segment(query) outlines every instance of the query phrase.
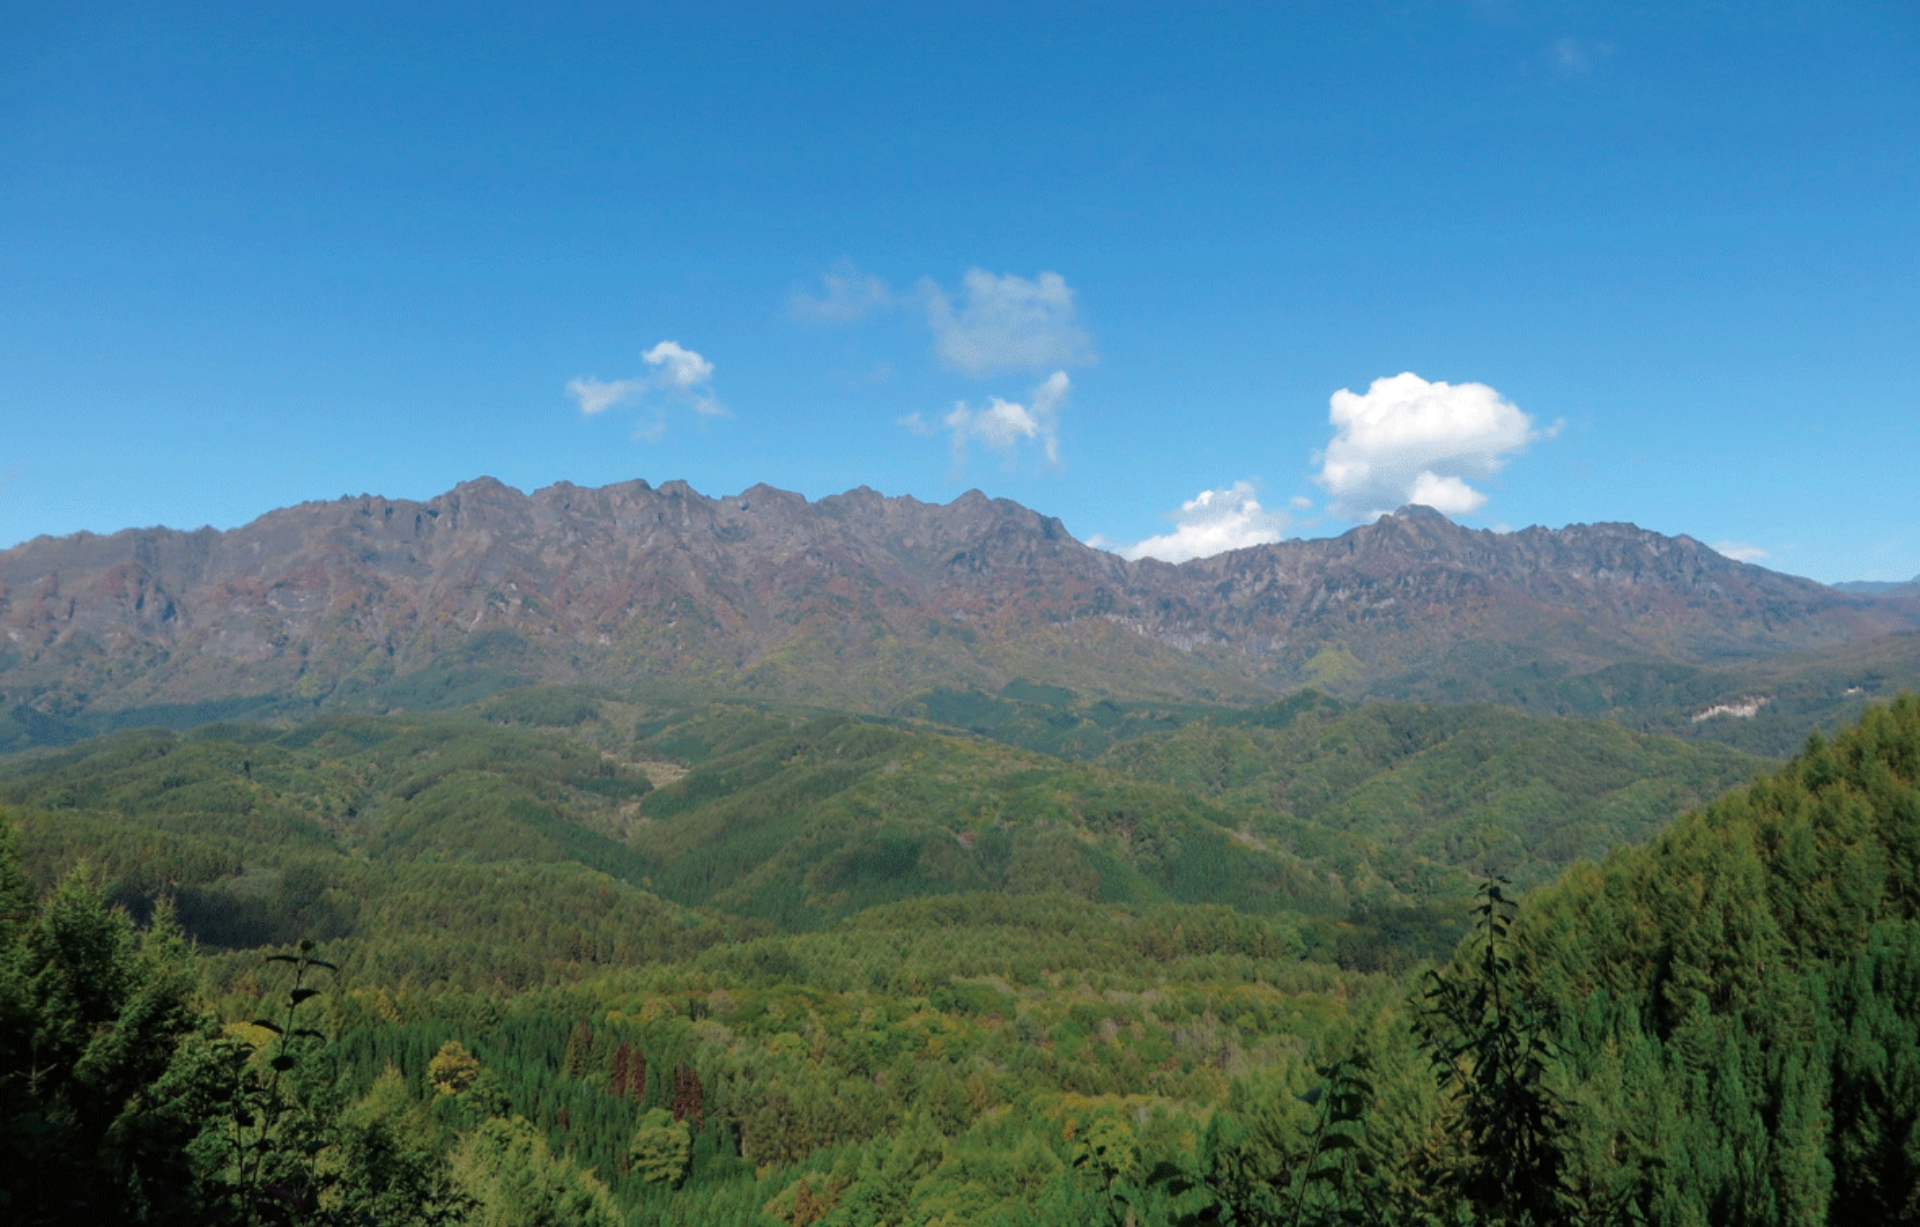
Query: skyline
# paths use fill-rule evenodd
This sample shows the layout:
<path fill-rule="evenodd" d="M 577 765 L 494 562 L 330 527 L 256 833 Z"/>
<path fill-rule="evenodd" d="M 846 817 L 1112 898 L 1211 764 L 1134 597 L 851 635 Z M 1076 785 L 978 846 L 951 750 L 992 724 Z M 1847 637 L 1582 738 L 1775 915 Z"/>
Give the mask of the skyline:
<path fill-rule="evenodd" d="M 814 498 L 863 485 L 943 504 L 972 486 L 1060 517 L 1077 537 L 1134 557 L 1336 533 L 1405 502 L 1427 502 L 1473 528 L 1625 520 L 1827 583 L 1920 575 L 1920 283 L 1920 16 L 1898 5 L 1700 7 L 1678 14 L 1624 5 L 1476 3 L 1362 10 L 978 8 L 936 15 L 889 9 L 573 10 L 536 19 L 499 6 L 281 16 L 213 4 L 138 15 L 107 6 L 8 16 L 0 53 L 0 549 L 44 532 L 237 525 L 280 505 L 361 493 L 424 499 L 485 473 L 518 488 L 680 478 L 716 497 L 763 482 Z"/>

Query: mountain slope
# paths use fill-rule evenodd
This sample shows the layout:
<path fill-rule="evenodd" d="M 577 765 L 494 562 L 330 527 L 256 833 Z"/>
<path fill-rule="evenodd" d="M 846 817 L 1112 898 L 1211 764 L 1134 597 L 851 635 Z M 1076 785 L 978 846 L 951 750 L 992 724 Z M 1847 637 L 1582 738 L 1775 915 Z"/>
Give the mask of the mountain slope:
<path fill-rule="evenodd" d="M 1465 529 L 1417 507 L 1330 539 L 1283 541 L 1179 565 L 1127 561 L 1076 542 L 1057 520 L 972 491 L 944 507 L 860 490 L 812 502 L 762 485 L 728 499 L 707 499 L 681 483 L 547 488 L 526 496 L 486 478 L 425 502 L 363 498 L 288 507 L 231 532 L 150 530 L 35 540 L 0 553 L 0 706 L 25 730 L 54 721 L 236 698 L 388 708 L 530 680 L 656 683 L 878 708 L 936 686 L 995 688 L 1018 676 L 1103 697 L 1248 701 L 1309 682 L 1350 695 L 1385 690 L 1413 697 L 1482 698 L 1487 673 L 1534 663 L 1576 673 L 1630 660 L 1709 665 L 1822 647 L 1920 626 L 1920 601 L 1851 595 L 1726 559 L 1694 541 L 1608 524 L 1500 534 Z"/>
<path fill-rule="evenodd" d="M 1554 1019 L 1553 1046 L 1579 1138 L 1567 1146 L 1581 1183 L 1602 1203 L 1655 1207 L 1647 1222 L 1701 1222 L 1723 1216 L 1761 1222 L 1912 1224 L 1920 1222 L 1920 875 L 1920 702 L 1906 694 L 1889 706 L 1876 705 L 1831 741 L 1816 739 L 1791 764 L 1676 821 L 1653 842 L 1571 870 L 1523 909 L 1512 949 L 1544 1016 Z"/>
<path fill-rule="evenodd" d="M 721 931 L 815 931 L 873 907 L 944 895 L 1061 893 L 1106 903 L 1219 905 L 1295 918 L 1324 950 L 1360 965 L 1449 945 L 1472 874 L 1493 870 L 1541 881 L 1572 858 L 1641 839 L 1673 813 L 1751 775 L 1762 763 L 1729 750 L 1634 734 L 1609 723 L 1542 719 L 1476 706 L 1342 705 L 1314 696 L 1129 738 L 1098 760 L 1076 762 L 921 725 L 730 704 L 652 714 L 576 691 L 533 688 L 452 715 L 324 716 L 289 729 L 225 723 L 192 731 L 130 730 L 0 766 L 0 806 L 16 806 L 31 866 L 45 883 L 85 856 L 136 912 L 171 890 L 192 933 L 217 946 L 250 946 L 295 936 L 358 937 L 374 974 L 514 985 L 540 981 L 562 966 L 644 962 L 635 933 L 684 951 L 717 940 Z M 566 728 L 532 729 L 500 723 L 528 715 L 572 721 Z"/>
<path fill-rule="evenodd" d="M 1674 816 L 1752 777 L 1765 761 L 1718 745 L 1696 745 L 1633 732 L 1604 721 L 1538 719 L 1488 706 L 1369 704 L 1348 710 L 1312 707 L 1283 722 L 1196 722 L 1175 732 L 1151 733 L 1119 744 L 1095 762 L 1139 779 L 1154 780 L 1254 819 L 1264 830 L 1338 832 L 1402 857 L 1508 878 L 1524 888 L 1545 881 L 1574 859 L 1597 860 L 1615 847 L 1640 843 Z"/>

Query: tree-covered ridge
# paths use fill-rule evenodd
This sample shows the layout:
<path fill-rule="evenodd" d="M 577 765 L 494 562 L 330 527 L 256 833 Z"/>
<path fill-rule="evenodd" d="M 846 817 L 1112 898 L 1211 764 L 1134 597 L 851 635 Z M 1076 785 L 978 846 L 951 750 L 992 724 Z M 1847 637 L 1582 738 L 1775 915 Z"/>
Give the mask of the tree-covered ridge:
<path fill-rule="evenodd" d="M 236 949 L 305 936 L 326 940 L 383 936 L 351 957 L 450 983 L 524 985 L 630 960 L 686 955 L 726 933 L 815 929 L 880 904 L 950 893 L 1067 891 L 1106 902 L 1215 904 L 1300 918 L 1318 955 L 1373 968 L 1444 950 L 1459 932 L 1455 901 L 1480 869 L 1540 878 L 1573 857 L 1642 836 L 1662 815 L 1746 776 L 1755 764 L 1732 752 L 1628 734 L 1614 725 L 1523 718 L 1491 708 L 1346 707 L 1310 692 L 1263 709 L 1155 709 L 1098 759 L 1072 760 L 914 723 L 767 706 L 645 707 L 579 687 L 511 690 L 449 715 L 330 716 L 291 728 L 219 723 L 185 733 L 135 729 L 0 767 L 0 802 L 18 805 L 28 867 L 46 885 L 86 854 L 137 914 L 168 889 L 188 933 Z M 1019 703 L 1054 697 L 1027 687 Z"/>
<path fill-rule="evenodd" d="M 1499 703 L 1530 714 L 1608 718 L 1635 729 L 1691 739 L 1716 740 L 1751 753 L 1784 758 L 1797 751 L 1810 727 L 1829 732 L 1857 720 L 1869 702 L 1887 703 L 1903 691 L 1920 690 L 1920 635 L 1909 632 L 1881 636 L 1816 651 L 1794 652 L 1736 665 L 1705 666 L 1669 661 L 1620 661 L 1589 670 L 1574 670 L 1546 659 L 1481 669 L 1447 688 L 1447 698 Z M 1390 698 L 1421 693 L 1414 688 L 1390 688 L 1377 697 Z M 1737 706 L 1749 715 L 1705 715 Z"/>
<path fill-rule="evenodd" d="M 1869 703 L 1889 701 L 1903 691 L 1920 689 L 1920 634 L 1906 632 L 1738 663 L 1710 665 L 1635 658 L 1590 667 L 1464 644 L 1439 668 L 1374 687 L 1363 696 L 1371 702 L 1499 705 L 1528 715 L 1610 720 L 1635 731 L 1727 745 L 1754 755 L 1784 759 L 1797 751 L 1810 727 L 1830 731 L 1856 720 Z M 1273 723 L 1281 712 L 1346 705 L 1310 688 L 1264 708 L 1235 708 L 1216 703 L 1145 702 L 1083 696 L 1064 687 L 1015 679 L 996 691 L 942 689 L 915 696 L 891 710 L 1062 757 L 1093 757 L 1142 733 L 1176 729 L 1203 719 L 1216 724 Z"/>
<path fill-rule="evenodd" d="M 1531 720 L 1485 704 L 1344 703 L 1311 689 L 1258 708 L 1086 701 L 1069 690 L 1016 681 L 995 694 L 939 690 L 902 706 L 901 711 L 1043 753 L 1090 760 L 1140 778 L 1172 785 L 1237 813 L 1255 813 L 1286 828 L 1289 848 L 1331 858 L 1337 847 L 1376 847 L 1532 883 L 1544 880 L 1574 857 L 1595 859 L 1620 842 L 1638 842 L 1665 819 L 1742 781 L 1761 766 L 1750 747 L 1775 743 L 1788 703 L 1749 738 L 1745 721 L 1689 723 L 1684 700 L 1664 695 L 1683 713 L 1649 737 L 1622 728 L 1647 712 L 1599 707 L 1611 720 Z M 1856 695 L 1869 688 L 1892 694 L 1884 671 L 1841 673 Z M 1702 706 L 1728 684 L 1718 675 L 1698 687 Z M 1806 687 L 1810 695 L 1841 694 L 1832 676 Z M 1748 749 L 1730 754 L 1715 742 L 1723 734 Z M 1669 737 L 1701 742 L 1701 754 L 1688 753 Z M 1671 668 L 1690 677 L 1705 671 Z"/>
<path fill-rule="evenodd" d="M 745 749 L 711 759 L 649 798 L 632 842 L 661 864 L 654 883 L 667 897 L 803 929 L 877 904 L 928 894 L 983 890 L 1019 893 L 1066 889 L 1090 898 L 1233 903 L 1254 911 L 1340 912 L 1347 902 L 1298 857 L 1238 841 L 1232 816 L 1171 789 L 989 743 L 830 717 L 808 722 Z"/>
<path fill-rule="evenodd" d="M 1317 705 L 1272 721 L 1199 722 L 1173 732 L 1147 734 L 1116 746 L 1099 761 L 1133 776 L 1163 782 L 1241 814 L 1267 814 L 1280 830 L 1314 827 L 1359 837 L 1369 844 L 1481 875 L 1502 875 L 1526 886 L 1542 882 L 1576 859 L 1596 860 L 1616 846 L 1641 842 L 1673 815 L 1750 778 L 1761 763 L 1745 754 L 1712 744 L 1687 745 L 1664 737 L 1636 734 L 1607 721 L 1539 720 L 1494 707 L 1369 704 L 1346 711 Z"/>
<path fill-rule="evenodd" d="M 379 978 L 516 988 L 605 966 L 686 955 L 722 937 L 724 926 L 687 913 L 636 884 L 648 865 L 620 836 L 651 786 L 643 772 L 575 741 L 471 718 L 329 717 L 288 730 L 226 723 L 192 731 L 132 730 L 0 769 L 0 800 L 16 805 L 26 869 L 44 887 L 84 858 L 99 867 L 110 895 L 142 915 L 165 893 L 187 931 L 210 945 L 241 949 L 306 937 L 332 942 L 380 934 L 385 940 L 353 945 L 350 971 Z"/>
<path fill-rule="evenodd" d="M 1687 1204 L 1720 1207 L 1717 1222 L 1920 1222 L 1920 702 L 1909 696 L 1875 709 L 1830 741 L 1816 736 L 1789 766 L 1681 820 L 1646 848 L 1618 852 L 1602 866 L 1579 866 L 1533 902 L 1519 932 L 1529 981 L 1559 1012 L 1564 1087 L 1581 1126 L 1577 1158 L 1582 1178 L 1604 1196 L 1642 1201 L 1657 1221 L 1682 1221 Z"/>

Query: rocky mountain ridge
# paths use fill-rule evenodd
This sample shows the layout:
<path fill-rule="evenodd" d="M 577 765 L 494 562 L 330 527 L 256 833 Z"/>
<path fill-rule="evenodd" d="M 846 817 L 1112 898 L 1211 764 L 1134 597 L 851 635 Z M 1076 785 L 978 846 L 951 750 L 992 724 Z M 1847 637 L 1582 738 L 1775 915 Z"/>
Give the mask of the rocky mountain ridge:
<path fill-rule="evenodd" d="M 364 496 L 279 509 L 233 531 L 150 529 L 36 539 L 0 553 L 0 704 L 55 715 L 259 694 L 377 705 L 380 687 L 434 670 L 485 667 L 549 681 L 671 685 L 879 708 L 930 685 L 997 686 L 1015 675 L 1111 697 L 1253 699 L 1312 683 L 1340 692 L 1467 697 L 1475 674 L 1519 665 L 1578 670 L 1629 659 L 1722 664 L 1920 628 L 1920 600 L 1850 594 L 1725 558 L 1698 542 L 1617 523 L 1477 532 L 1417 506 L 1330 539 L 1282 541 L 1181 564 L 1125 560 L 1076 541 L 1058 520 L 972 490 L 944 506 L 860 489 L 814 501 L 764 485 L 712 499 L 681 482 L 549 487 L 525 495 L 485 477 L 423 502 Z"/>

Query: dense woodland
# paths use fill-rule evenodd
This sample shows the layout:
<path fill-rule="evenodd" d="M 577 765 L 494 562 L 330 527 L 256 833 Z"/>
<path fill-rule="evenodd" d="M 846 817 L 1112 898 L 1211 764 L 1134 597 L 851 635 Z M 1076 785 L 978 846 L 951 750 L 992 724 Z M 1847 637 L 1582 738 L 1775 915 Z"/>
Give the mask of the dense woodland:
<path fill-rule="evenodd" d="M 1494 708 L 1340 703 L 1309 692 L 1263 709 L 1081 705 L 1066 693 L 1016 685 L 997 695 L 942 691 L 894 719 L 740 704 L 666 705 L 581 687 L 514 689 L 447 712 L 129 730 L 0 763 L 0 1218 L 28 1223 L 919 1224 L 1920 1223 L 1920 702 L 1902 697 L 1780 765 L 1721 746 Z"/>

